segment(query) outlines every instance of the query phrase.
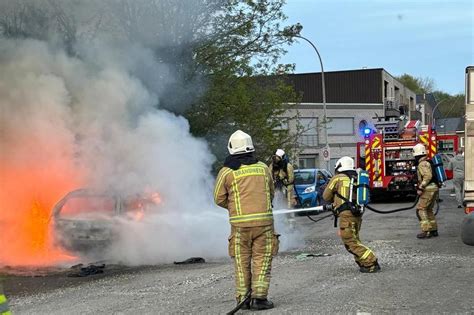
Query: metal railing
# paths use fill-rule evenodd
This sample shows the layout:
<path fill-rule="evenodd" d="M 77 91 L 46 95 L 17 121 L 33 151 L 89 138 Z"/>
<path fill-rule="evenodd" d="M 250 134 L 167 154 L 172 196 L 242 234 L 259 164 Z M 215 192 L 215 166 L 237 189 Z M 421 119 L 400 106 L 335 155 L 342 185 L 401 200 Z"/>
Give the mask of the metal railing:
<path fill-rule="evenodd" d="M 384 101 L 385 109 L 394 110 L 398 110 L 400 104 L 400 100 L 396 99 L 393 97 L 388 97 L 384 99 Z"/>

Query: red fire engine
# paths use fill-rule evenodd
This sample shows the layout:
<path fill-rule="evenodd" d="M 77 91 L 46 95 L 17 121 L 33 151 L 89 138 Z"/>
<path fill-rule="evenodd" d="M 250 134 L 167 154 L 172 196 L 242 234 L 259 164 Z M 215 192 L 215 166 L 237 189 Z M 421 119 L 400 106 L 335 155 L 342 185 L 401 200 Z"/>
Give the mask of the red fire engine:
<path fill-rule="evenodd" d="M 391 192 L 404 196 L 416 193 L 415 182 L 416 184 L 416 169 L 415 160 L 412 154 L 412 149 L 417 143 L 421 143 L 425 144 L 429 158 L 432 158 L 437 152 L 437 138 L 436 131 L 430 126 L 425 125 L 421 126 L 419 121 L 409 121 L 403 126 L 402 121 L 380 121 L 375 123 L 376 131 L 372 130 L 364 131 L 366 141 L 358 143 L 357 157 L 358 167 L 366 169 L 369 173 L 371 194 L 376 197 Z"/>

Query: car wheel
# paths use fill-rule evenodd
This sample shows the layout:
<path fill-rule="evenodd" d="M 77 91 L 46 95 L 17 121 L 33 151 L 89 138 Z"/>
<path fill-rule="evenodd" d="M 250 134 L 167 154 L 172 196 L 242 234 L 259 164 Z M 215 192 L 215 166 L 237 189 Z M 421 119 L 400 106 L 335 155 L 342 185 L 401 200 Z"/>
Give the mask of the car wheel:
<path fill-rule="evenodd" d="M 469 213 L 464 219 L 461 225 L 461 238 L 464 244 L 474 246 L 474 213 Z"/>

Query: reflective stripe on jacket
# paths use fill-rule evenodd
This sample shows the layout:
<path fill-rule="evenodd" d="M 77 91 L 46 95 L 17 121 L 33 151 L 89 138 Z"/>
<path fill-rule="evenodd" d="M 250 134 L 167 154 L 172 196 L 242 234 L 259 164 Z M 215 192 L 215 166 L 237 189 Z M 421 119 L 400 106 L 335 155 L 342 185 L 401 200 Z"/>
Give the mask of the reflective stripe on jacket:
<path fill-rule="evenodd" d="M 268 168 L 264 163 L 259 162 L 251 165 L 243 165 L 237 170 L 233 170 L 229 168 L 225 167 L 221 169 L 217 177 L 214 193 L 214 199 L 216 204 L 229 210 L 230 221 L 231 225 L 241 227 L 264 226 L 273 224 L 272 201 L 274 194 L 274 187 L 270 172 Z"/>
<path fill-rule="evenodd" d="M 343 199 L 336 195 L 336 192 L 342 196 L 347 199 L 349 198 L 350 183 L 350 179 L 347 175 L 340 173 L 331 178 L 330 182 L 328 184 L 323 193 L 323 199 L 328 202 L 332 202 L 334 209 L 339 208 L 345 202 Z M 355 196 L 355 194 L 352 195 Z"/>

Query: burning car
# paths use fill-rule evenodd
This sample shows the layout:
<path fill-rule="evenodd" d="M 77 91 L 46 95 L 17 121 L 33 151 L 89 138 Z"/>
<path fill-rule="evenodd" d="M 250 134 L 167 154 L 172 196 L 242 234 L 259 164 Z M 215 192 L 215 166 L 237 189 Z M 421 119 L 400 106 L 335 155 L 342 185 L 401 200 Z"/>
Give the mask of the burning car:
<path fill-rule="evenodd" d="M 103 250 L 110 246 L 114 240 L 118 238 L 120 223 L 124 220 L 141 220 L 152 205 L 157 205 L 160 201 L 159 196 L 155 193 L 148 196 L 143 196 L 139 195 L 124 197 L 110 193 L 99 192 L 86 189 L 81 189 L 70 192 L 65 196 L 55 205 L 52 213 L 53 219 L 55 239 L 58 245 L 72 252 L 86 254 L 95 253 Z"/>

